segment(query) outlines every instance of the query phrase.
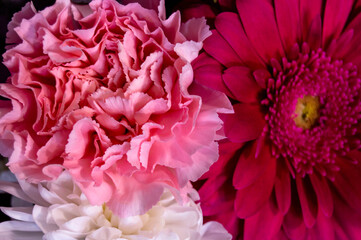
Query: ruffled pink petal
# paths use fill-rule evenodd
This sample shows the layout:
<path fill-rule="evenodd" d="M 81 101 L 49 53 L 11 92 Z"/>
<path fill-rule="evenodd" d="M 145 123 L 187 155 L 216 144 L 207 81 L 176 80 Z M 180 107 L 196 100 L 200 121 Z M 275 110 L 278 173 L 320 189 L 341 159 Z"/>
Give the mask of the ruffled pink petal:
<path fill-rule="evenodd" d="M 219 33 L 228 43 L 240 58 L 245 65 L 250 67 L 253 69 L 261 68 L 265 66 L 263 61 L 257 54 L 247 37 L 243 29 L 239 16 L 235 13 L 227 12 L 223 12 L 218 15 L 215 21 L 216 28 Z"/>
<path fill-rule="evenodd" d="M 236 98 L 238 101 L 246 103 L 254 103 L 258 101 L 259 94 L 261 89 L 255 80 L 250 69 L 246 67 L 240 66 L 236 66 L 228 68 L 224 71 L 222 77 L 224 82 Z"/>
<path fill-rule="evenodd" d="M 187 39 L 192 41 L 201 43 L 202 42 L 212 34 L 207 23 L 205 18 L 193 18 L 182 24 L 180 30 L 181 32 L 186 38 Z"/>
<path fill-rule="evenodd" d="M 261 0 L 237 0 L 237 9 L 242 20 L 243 25 L 248 38 L 258 53 L 262 58 L 265 62 L 269 62 L 270 59 L 273 58 L 279 59 L 284 56 L 284 52 L 281 40 L 280 39 L 274 13 L 274 9 L 272 5 L 269 1 Z M 262 14 L 258 13 L 262 12 Z"/>
<path fill-rule="evenodd" d="M 265 125 L 264 117 L 259 106 L 245 103 L 234 104 L 234 107 L 235 114 L 222 115 L 222 119 L 224 122 L 224 130 L 226 135 L 231 141 L 236 142 L 244 142 L 256 139 L 260 136 L 262 132 Z"/>
<path fill-rule="evenodd" d="M 20 26 L 21 22 L 25 19 L 29 19 L 35 15 L 36 14 L 36 10 L 32 2 L 28 2 L 20 11 L 14 14 L 11 21 L 8 25 L 8 31 L 6 35 L 6 44 L 12 44 L 7 46 L 7 50 L 8 49 L 14 44 L 19 44 L 23 41 L 19 37 L 15 30 L 16 27 Z"/>

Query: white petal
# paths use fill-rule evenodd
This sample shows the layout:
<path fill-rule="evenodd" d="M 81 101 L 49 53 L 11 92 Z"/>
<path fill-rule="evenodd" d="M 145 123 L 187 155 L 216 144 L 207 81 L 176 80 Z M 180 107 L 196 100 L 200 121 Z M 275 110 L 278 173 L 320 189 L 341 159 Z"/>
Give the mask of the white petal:
<path fill-rule="evenodd" d="M 5 214 L 14 219 L 29 222 L 34 222 L 34 220 L 32 216 L 32 207 L 0 207 L 1 211 L 3 211 Z"/>
<path fill-rule="evenodd" d="M 38 240 L 42 239 L 43 233 L 41 232 L 24 232 L 16 231 L 13 231 L 9 232 L 0 232 L 0 239 L 13 240 Z"/>
<path fill-rule="evenodd" d="M 19 198 L 29 202 L 33 202 L 33 200 L 26 194 L 24 192 L 18 183 L 7 182 L 5 181 L 0 181 L 0 190 L 1 190 Z"/>
<path fill-rule="evenodd" d="M 71 236 L 65 232 L 59 230 L 57 231 L 50 232 L 46 234 L 45 233 L 43 240 L 77 240 L 77 239 Z"/>
<path fill-rule="evenodd" d="M 88 216 L 83 216 L 75 218 L 74 218 L 62 225 L 62 229 L 65 230 L 76 233 L 84 233 L 85 235 L 90 232 L 98 228 L 98 226 L 97 226 L 92 218 Z"/>
<path fill-rule="evenodd" d="M 181 240 L 177 234 L 173 232 L 162 232 L 156 236 L 155 239 L 156 240 Z"/>
<path fill-rule="evenodd" d="M 48 208 L 47 207 L 43 207 L 36 205 L 35 204 L 33 211 L 33 216 L 34 220 L 41 230 L 45 233 L 47 233 L 58 229 L 60 228 L 56 225 L 54 221 L 47 221 L 48 212 Z"/>
<path fill-rule="evenodd" d="M 12 221 L 7 221 L 5 222 L 1 222 L 0 225 L 0 232 L 13 231 L 24 231 L 24 232 L 28 231 L 33 232 L 39 232 L 41 231 L 38 226 L 34 223 L 30 222 Z"/>
<path fill-rule="evenodd" d="M 212 221 L 207 223 L 202 227 L 201 232 L 202 236 L 201 240 L 221 240 L 219 239 L 226 240 L 231 240 L 232 238 L 232 237 L 225 229 L 221 223 L 215 222 Z"/>
<path fill-rule="evenodd" d="M 123 239 L 122 236 L 122 231 L 119 230 L 119 229 L 111 227 L 101 227 L 89 235 L 87 236 L 85 240 L 96 240 L 105 239 L 109 240 L 118 239 Z"/>

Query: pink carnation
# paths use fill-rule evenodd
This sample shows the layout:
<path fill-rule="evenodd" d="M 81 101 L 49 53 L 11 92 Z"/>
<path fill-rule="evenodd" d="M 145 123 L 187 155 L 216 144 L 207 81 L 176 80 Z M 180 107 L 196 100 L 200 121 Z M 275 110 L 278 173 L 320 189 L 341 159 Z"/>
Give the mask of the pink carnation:
<path fill-rule="evenodd" d="M 184 24 L 180 24 L 180 15 L 178 11 L 166 19 L 163 0 L 157 10 L 144 8 L 137 3 L 122 5 L 113 0 L 93 0 L 89 8 L 76 8 L 66 0 L 58 0 L 55 5 L 37 13 L 31 4 L 26 5 L 9 26 L 8 43 L 15 44 L 4 54 L 5 64 L 12 74 L 8 83 L 0 85 L 0 94 L 12 101 L 1 101 L 0 115 L 1 153 L 9 157 L 9 168 L 20 178 L 35 182 L 57 178 L 64 168 L 68 170 L 93 205 L 107 203 L 111 210 L 122 216 L 142 214 L 158 201 L 164 187 L 174 190 L 186 189 L 189 180 L 196 181 L 218 157 L 218 146 L 215 140 L 219 138 L 218 132 L 222 123 L 217 113 L 230 112 L 231 106 L 225 95 L 193 83 L 193 72 L 190 62 L 197 57 L 203 41 L 210 33 L 204 19 L 194 19 Z"/>

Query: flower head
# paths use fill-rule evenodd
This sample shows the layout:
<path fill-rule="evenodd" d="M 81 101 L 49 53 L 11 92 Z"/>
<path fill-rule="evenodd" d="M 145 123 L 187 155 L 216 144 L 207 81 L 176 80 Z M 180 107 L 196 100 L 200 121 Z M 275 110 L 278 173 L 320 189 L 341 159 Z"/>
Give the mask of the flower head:
<path fill-rule="evenodd" d="M 361 189 L 356 183 L 361 181 L 360 154 L 361 83 L 360 76 L 360 15 L 353 1 L 291 1 L 237 0 L 237 12 L 223 12 L 216 17 L 214 34 L 204 42 L 205 52 L 194 61 L 195 80 L 227 94 L 233 102 L 235 114 L 223 116 L 225 132 L 230 142 L 222 142 L 220 161 L 204 176 L 207 180 L 200 190 L 204 213 L 214 219 L 222 221 L 237 239 L 265 239 L 359 239 L 361 214 L 359 206 Z M 222 206 L 222 211 L 213 210 L 215 205 Z"/>
<path fill-rule="evenodd" d="M 14 220 L 0 223 L 0 236 L 12 240 L 21 240 L 26 236 L 30 239 L 83 239 L 88 240 L 105 239 L 110 240 L 114 239 L 131 240 L 159 240 L 163 239 L 176 240 L 200 240 L 221 239 L 228 240 L 232 238 L 219 223 L 211 222 L 203 225 L 201 208 L 191 200 L 185 205 L 179 205 L 172 194 L 168 191 L 164 192 L 159 202 L 143 215 L 138 215 L 125 218 L 121 218 L 111 212 L 105 205 L 99 206 L 92 206 L 67 172 L 63 172 L 55 181 L 35 185 L 23 181 L 19 183 L 0 182 L 0 188 L 36 205 L 25 207 L 2 208 L 0 209 Z"/>
<path fill-rule="evenodd" d="M 166 19 L 163 0 L 157 10 L 144 8 L 137 3 L 122 5 L 114 0 L 96 0 L 91 2 L 89 7 L 76 8 L 67 0 L 58 0 L 55 5 L 37 13 L 30 3 L 13 18 L 8 35 L 9 50 L 4 54 L 4 62 L 12 74 L 7 84 L 0 84 L 0 94 L 12 101 L 1 101 L 0 119 L 1 149 L 2 154 L 9 157 L 9 167 L 19 178 L 34 182 L 55 179 L 66 168 L 92 204 L 102 205 L 105 201 L 110 209 L 122 217 L 144 213 L 157 203 L 165 186 L 175 192 L 179 190 L 186 191 L 189 180 L 196 181 L 218 157 L 218 144 L 214 141 L 220 137 L 217 132 L 221 127 L 222 122 L 218 116 L 217 112 L 229 112 L 231 108 L 226 96 L 192 82 L 193 72 L 190 62 L 197 56 L 203 41 L 210 33 L 204 19 L 193 19 L 184 24 L 180 24 L 180 15 L 178 11 Z"/>

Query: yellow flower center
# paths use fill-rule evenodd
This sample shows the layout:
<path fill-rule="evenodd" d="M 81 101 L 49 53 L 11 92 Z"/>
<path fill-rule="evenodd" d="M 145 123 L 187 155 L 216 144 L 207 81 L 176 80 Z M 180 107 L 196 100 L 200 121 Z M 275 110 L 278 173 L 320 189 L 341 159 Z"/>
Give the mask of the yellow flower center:
<path fill-rule="evenodd" d="M 307 95 L 302 98 L 299 98 L 295 108 L 295 113 L 296 115 L 294 119 L 296 126 L 305 129 L 309 129 L 314 125 L 316 121 L 319 117 L 319 115 L 318 111 L 320 107 L 320 103 L 318 97 L 314 96 Z"/>

